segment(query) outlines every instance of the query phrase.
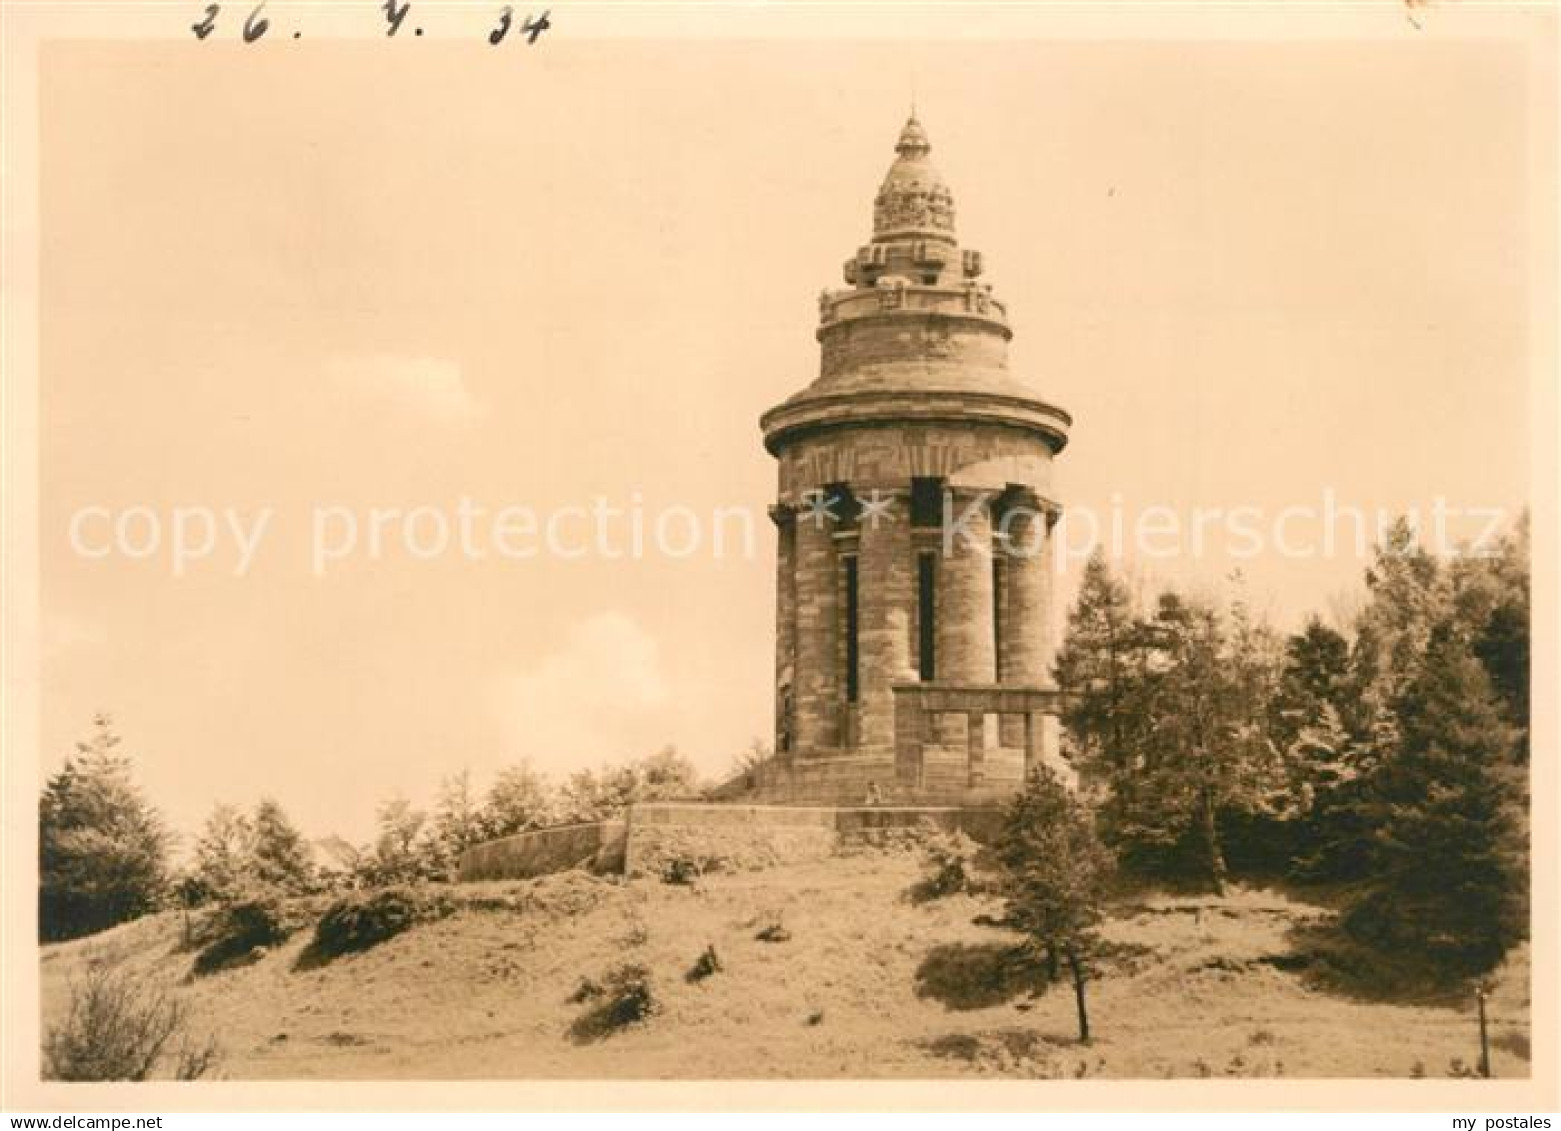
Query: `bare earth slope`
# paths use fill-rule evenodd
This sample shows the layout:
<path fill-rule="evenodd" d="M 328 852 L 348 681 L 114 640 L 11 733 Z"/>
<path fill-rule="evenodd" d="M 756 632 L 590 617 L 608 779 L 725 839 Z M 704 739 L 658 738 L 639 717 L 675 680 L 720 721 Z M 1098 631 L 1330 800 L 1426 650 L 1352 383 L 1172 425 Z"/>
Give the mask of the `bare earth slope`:
<path fill-rule="evenodd" d="M 1011 936 L 970 921 L 997 908 L 993 901 L 963 895 L 917 905 L 905 897 L 920 868 L 912 854 L 867 850 L 857 854 L 752 873 L 706 877 L 693 889 L 643 879 L 627 883 L 574 873 L 527 882 L 463 885 L 462 910 L 361 953 L 316 966 L 298 962 L 308 930 L 247 966 L 193 979 L 178 914 L 157 915 L 89 939 L 42 949 L 45 1026 L 63 1017 L 70 985 L 95 961 L 149 975 L 189 1002 L 197 1030 L 217 1033 L 224 1052 L 218 1075 L 230 1078 L 464 1078 L 1098 1076 L 1141 1078 L 1219 1075 L 1310 1077 L 1444 1075 L 1454 1058 L 1472 1065 L 1478 1050 L 1473 1004 L 1463 994 L 1428 1003 L 1374 1001 L 1319 985 L 1301 940 L 1326 914 L 1272 892 L 1238 891 L 1226 899 L 1145 897 L 1119 906 L 1107 933 L 1123 948 L 1090 992 L 1094 1044 L 1076 1043 L 1072 994 L 1060 985 L 1034 1000 L 1005 986 L 998 961 Z M 587 1007 L 569 1001 L 582 977 L 598 978 L 623 961 L 649 968 L 661 1010 L 647 1021 L 593 1041 L 571 1037 L 571 1027 Z M 1491 1008 L 1496 1076 L 1528 1075 L 1527 959 L 1521 952 L 1500 973 Z M 714 946 L 723 969 L 696 983 L 684 977 L 707 945 Z M 764 942 L 755 935 L 777 921 L 790 937 Z"/>

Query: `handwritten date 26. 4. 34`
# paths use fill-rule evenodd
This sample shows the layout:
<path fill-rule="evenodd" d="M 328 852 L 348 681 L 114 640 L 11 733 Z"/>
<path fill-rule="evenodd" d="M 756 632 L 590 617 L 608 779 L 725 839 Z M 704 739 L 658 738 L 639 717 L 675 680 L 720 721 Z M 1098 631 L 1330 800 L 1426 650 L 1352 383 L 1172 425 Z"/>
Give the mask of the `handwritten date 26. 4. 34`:
<path fill-rule="evenodd" d="M 550 28 L 549 11 L 544 10 L 538 18 L 528 14 L 518 22 L 511 6 L 504 5 L 487 36 L 488 42 L 495 47 L 504 41 L 514 26 L 517 39 L 523 39 L 528 45 L 535 44 L 542 33 Z M 386 0 L 378 7 L 383 17 L 382 26 L 387 37 L 396 36 L 406 22 L 412 8 L 411 0 Z M 254 43 L 271 31 L 272 19 L 262 14 L 267 4 L 263 0 L 246 15 L 239 30 L 244 43 Z M 213 3 L 205 5 L 203 18 L 190 26 L 196 38 L 203 41 L 217 31 L 222 15 L 223 4 Z M 414 23 L 411 28 L 413 35 L 421 37 L 425 30 Z M 292 39 L 302 38 L 301 30 L 293 30 Z"/>

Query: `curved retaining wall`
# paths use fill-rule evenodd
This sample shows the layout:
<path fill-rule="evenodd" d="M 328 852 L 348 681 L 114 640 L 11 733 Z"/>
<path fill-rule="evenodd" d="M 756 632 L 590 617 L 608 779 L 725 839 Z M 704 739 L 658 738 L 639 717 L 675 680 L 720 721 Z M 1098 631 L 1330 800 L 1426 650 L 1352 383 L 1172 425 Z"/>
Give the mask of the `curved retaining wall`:
<path fill-rule="evenodd" d="M 596 871 L 620 871 L 623 866 L 625 839 L 625 821 L 613 820 L 540 829 L 476 845 L 462 855 L 458 877 L 463 881 L 509 879 L 522 879 L 584 866 Z"/>

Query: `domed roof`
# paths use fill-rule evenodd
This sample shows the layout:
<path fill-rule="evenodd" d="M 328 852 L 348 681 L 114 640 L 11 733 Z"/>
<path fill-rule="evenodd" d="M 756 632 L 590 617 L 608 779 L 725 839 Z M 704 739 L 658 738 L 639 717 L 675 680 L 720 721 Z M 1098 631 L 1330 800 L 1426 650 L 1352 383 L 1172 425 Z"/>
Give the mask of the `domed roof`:
<path fill-rule="evenodd" d="M 820 372 L 814 381 L 760 417 L 767 448 L 776 455 L 801 438 L 836 428 L 927 425 L 996 426 L 1040 436 L 1055 454 L 1066 444 L 1071 417 L 1009 371 L 1007 309 L 978 278 L 983 273 L 980 254 L 956 242 L 952 194 L 929 158 L 931 146 L 914 110 L 900 133 L 893 162 L 874 201 L 874 237 L 843 264 L 847 289 L 823 292 L 819 299 Z"/>
<path fill-rule="evenodd" d="M 925 131 L 913 113 L 903 128 L 896 148 L 897 156 L 886 175 L 874 202 L 874 240 L 911 233 L 954 238 L 954 199 L 941 175 L 929 159 L 931 148 Z"/>

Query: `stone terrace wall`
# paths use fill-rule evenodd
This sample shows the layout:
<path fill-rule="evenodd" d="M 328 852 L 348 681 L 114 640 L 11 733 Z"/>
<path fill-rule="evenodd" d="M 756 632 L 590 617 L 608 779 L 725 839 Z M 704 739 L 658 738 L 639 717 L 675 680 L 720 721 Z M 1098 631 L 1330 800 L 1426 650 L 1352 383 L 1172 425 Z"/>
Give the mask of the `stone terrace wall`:
<path fill-rule="evenodd" d="M 910 807 L 880 806 L 836 809 L 836 829 L 840 838 L 847 841 L 871 838 L 874 833 L 882 830 L 923 828 L 929 825 L 948 831 L 961 831 L 979 842 L 987 843 L 995 839 L 1005 816 L 1000 807 Z"/>
<path fill-rule="evenodd" d="M 462 857 L 461 880 L 521 879 L 582 866 L 631 875 L 658 875 L 674 860 L 691 862 L 699 870 L 741 871 L 828 857 L 843 843 L 869 841 L 889 830 L 910 830 L 932 826 L 947 830 L 961 830 L 980 842 L 993 838 L 1003 817 L 998 808 L 905 806 L 846 807 L 749 805 L 665 802 L 633 805 L 625 820 L 543 829 L 475 846 Z"/>
<path fill-rule="evenodd" d="M 700 870 L 745 870 L 782 863 L 831 856 L 837 842 L 835 809 L 820 807 L 784 807 L 707 804 L 650 803 L 630 807 L 624 869 L 627 875 L 659 874 L 673 859 L 691 860 Z"/>
<path fill-rule="evenodd" d="M 616 820 L 540 829 L 476 845 L 462 855 L 458 877 L 464 881 L 529 878 L 585 865 L 599 871 L 621 871 L 623 864 L 625 841 L 625 822 Z"/>

